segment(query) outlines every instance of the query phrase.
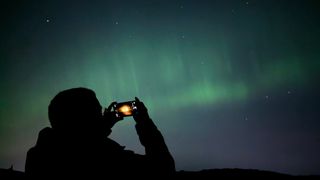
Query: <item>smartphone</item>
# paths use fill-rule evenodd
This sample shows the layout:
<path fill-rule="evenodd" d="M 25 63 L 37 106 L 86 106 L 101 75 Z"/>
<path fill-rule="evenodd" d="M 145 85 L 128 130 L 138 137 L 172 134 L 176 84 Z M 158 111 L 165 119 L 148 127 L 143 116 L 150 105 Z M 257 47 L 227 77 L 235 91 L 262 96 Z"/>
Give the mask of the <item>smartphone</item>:
<path fill-rule="evenodd" d="M 119 117 L 124 117 L 131 116 L 137 111 L 136 102 L 137 101 L 126 101 L 128 102 L 124 102 L 118 103 L 114 105 L 114 109 L 116 113 L 116 116 Z"/>

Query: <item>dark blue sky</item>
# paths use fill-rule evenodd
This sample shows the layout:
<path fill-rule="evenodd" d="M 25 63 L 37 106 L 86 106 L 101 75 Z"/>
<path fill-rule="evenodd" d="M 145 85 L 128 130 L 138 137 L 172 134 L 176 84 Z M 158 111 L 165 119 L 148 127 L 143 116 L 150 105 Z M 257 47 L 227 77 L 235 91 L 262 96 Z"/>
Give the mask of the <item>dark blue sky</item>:
<path fill-rule="evenodd" d="M 47 114 L 48 104 L 55 94 L 62 90 L 80 86 L 93 89 L 102 105 L 106 106 L 112 101 L 124 101 L 131 100 L 136 96 L 143 100 L 149 109 L 151 116 L 162 132 L 175 159 L 178 170 L 196 170 L 214 168 L 240 168 L 261 169 L 293 174 L 320 174 L 320 133 L 319 88 L 320 48 L 319 2 L 310 0 L 268 1 L 255 0 L 203 1 L 166 0 L 134 1 L 32 1 L 6 1 L 1 4 L 0 53 L 0 75 L 1 79 L 0 100 L 0 167 L 5 168 L 12 165 L 16 168 L 23 171 L 26 152 L 35 143 L 39 130 L 49 125 Z M 135 133 L 133 120 L 128 118 L 115 126 L 111 137 L 128 148 L 140 153 L 144 153 Z"/>

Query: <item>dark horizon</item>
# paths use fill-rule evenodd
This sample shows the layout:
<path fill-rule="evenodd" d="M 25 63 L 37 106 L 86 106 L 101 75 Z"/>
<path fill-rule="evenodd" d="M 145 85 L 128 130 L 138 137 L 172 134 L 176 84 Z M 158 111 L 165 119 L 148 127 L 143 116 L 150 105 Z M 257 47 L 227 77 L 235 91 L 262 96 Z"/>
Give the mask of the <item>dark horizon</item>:
<path fill-rule="evenodd" d="M 16 170 L 23 171 L 27 150 L 35 144 L 39 130 L 49 125 L 47 114 L 49 101 L 61 90 L 76 87 L 86 87 L 94 90 L 102 106 L 106 106 L 114 100 L 119 102 L 133 100 L 136 95 L 148 106 L 152 118 L 160 129 L 175 160 L 177 170 L 196 171 L 204 169 L 236 168 L 265 170 L 295 175 L 320 174 L 320 87 L 318 82 L 320 73 L 320 43 L 319 2 L 314 0 L 286 0 L 282 1 L 236 0 L 223 1 L 213 0 L 166 0 L 74 1 L 42 1 L 34 0 L 26 1 L 3 1 L 1 9 L 0 75 L 1 79 L 0 102 L 1 106 L 0 119 L 0 168 L 9 168 L 12 164 Z M 134 129 L 133 119 L 128 118 L 114 127 L 111 137 L 122 145 L 139 153 L 144 153 Z"/>

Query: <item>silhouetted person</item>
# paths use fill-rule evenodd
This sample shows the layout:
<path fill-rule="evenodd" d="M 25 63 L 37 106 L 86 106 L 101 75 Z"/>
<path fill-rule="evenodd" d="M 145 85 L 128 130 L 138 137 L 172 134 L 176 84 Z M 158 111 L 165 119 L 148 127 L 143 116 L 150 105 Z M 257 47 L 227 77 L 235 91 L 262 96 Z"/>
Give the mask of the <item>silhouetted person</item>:
<path fill-rule="evenodd" d="M 53 98 L 49 106 L 48 111 L 51 128 L 47 127 L 40 131 L 36 145 L 28 151 L 26 162 L 25 171 L 28 176 L 41 177 L 63 177 L 67 176 L 74 177 L 92 176 L 99 177 L 116 177 L 127 176 L 131 177 L 150 176 L 148 175 L 157 176 L 169 175 L 175 172 L 175 168 L 174 161 L 169 151 L 161 134 L 150 118 L 146 108 L 143 103 L 136 98 L 138 113 L 134 114 L 133 117 L 136 123 L 136 130 L 141 143 L 145 148 L 145 155 L 136 154 L 132 151 L 126 150 L 117 143 L 107 137 L 111 133 L 111 129 L 118 120 L 111 111 L 112 103 L 106 111 L 102 114 L 102 108 L 93 91 L 85 88 L 75 88 L 60 92 Z"/>

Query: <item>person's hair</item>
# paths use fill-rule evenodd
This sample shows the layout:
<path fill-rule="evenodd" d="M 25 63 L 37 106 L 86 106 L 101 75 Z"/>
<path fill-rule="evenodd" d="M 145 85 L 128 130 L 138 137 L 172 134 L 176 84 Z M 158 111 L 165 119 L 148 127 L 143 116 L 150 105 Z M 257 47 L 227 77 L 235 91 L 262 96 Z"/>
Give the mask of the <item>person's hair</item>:
<path fill-rule="evenodd" d="M 48 108 L 48 114 L 50 123 L 53 128 L 70 127 L 75 126 L 80 123 L 84 123 L 80 121 L 82 121 L 89 117 L 92 106 L 96 105 L 97 101 L 94 91 L 89 89 L 79 87 L 81 88 L 74 88 L 62 91 L 57 94 L 51 101 Z"/>

